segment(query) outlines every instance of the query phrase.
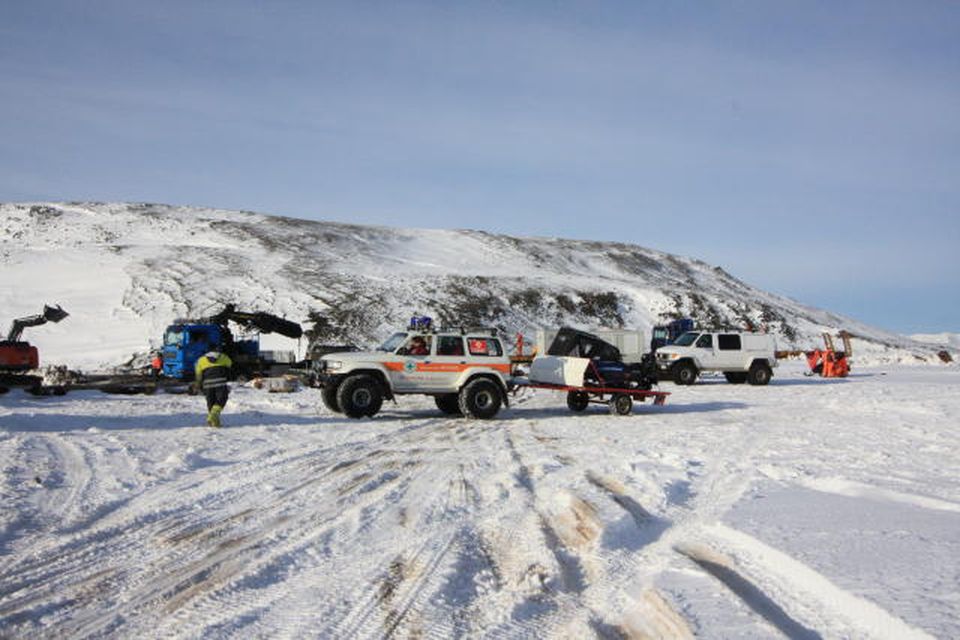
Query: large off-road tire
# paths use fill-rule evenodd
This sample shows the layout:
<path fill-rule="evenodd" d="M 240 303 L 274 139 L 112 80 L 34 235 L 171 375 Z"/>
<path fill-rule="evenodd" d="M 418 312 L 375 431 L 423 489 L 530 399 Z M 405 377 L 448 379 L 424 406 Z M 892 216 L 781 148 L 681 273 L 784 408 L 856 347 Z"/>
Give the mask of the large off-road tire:
<path fill-rule="evenodd" d="M 353 375 L 342 381 L 337 390 L 336 400 L 341 410 L 347 417 L 358 418 L 375 415 L 381 408 L 384 396 L 380 383 L 370 375 Z"/>
<path fill-rule="evenodd" d="M 772 372 L 769 366 L 764 363 L 754 363 L 751 367 L 747 375 L 747 380 L 749 384 L 758 386 L 767 385 L 772 377 Z"/>
<path fill-rule="evenodd" d="M 614 393 L 609 402 L 609 409 L 611 414 L 618 415 L 628 415 L 632 412 L 633 404 L 633 399 L 629 394 L 623 393 Z"/>
<path fill-rule="evenodd" d="M 729 383 L 734 384 L 742 384 L 746 382 L 748 374 L 745 372 L 724 372 L 724 376 Z"/>
<path fill-rule="evenodd" d="M 691 385 L 695 383 L 698 376 L 698 372 L 696 366 L 691 362 L 681 362 L 674 366 L 673 375 L 675 384 L 680 385 Z"/>
<path fill-rule="evenodd" d="M 459 392 L 459 408 L 464 416 L 477 419 L 492 419 L 498 412 L 502 403 L 501 389 L 497 383 L 489 379 L 483 378 L 477 378 L 467 383 Z"/>
<path fill-rule="evenodd" d="M 340 385 L 329 385 L 323 387 L 321 390 L 321 396 L 323 404 L 329 411 L 336 413 L 343 413 L 336 396 Z"/>
<path fill-rule="evenodd" d="M 449 393 L 451 394 L 436 395 L 435 400 L 436 406 L 445 414 L 458 416 L 462 414 L 459 403 L 459 395 L 456 393 Z"/>
<path fill-rule="evenodd" d="M 583 391 L 569 391 L 567 395 L 567 405 L 570 410 L 576 412 L 582 412 L 588 407 L 589 401 L 589 395 Z"/>

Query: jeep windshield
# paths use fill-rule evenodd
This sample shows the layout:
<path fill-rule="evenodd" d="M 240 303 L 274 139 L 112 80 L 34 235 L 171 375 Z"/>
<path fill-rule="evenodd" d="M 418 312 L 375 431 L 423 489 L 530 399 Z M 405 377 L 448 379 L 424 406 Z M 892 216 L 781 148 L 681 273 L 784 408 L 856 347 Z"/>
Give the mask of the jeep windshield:
<path fill-rule="evenodd" d="M 408 334 L 405 332 L 398 332 L 394 334 L 378 347 L 377 351 L 393 352 L 404 342 Z"/>
<path fill-rule="evenodd" d="M 697 332 L 688 332 L 683 334 L 675 340 L 673 344 L 676 346 L 688 346 L 694 343 L 694 342 L 700 334 Z"/>

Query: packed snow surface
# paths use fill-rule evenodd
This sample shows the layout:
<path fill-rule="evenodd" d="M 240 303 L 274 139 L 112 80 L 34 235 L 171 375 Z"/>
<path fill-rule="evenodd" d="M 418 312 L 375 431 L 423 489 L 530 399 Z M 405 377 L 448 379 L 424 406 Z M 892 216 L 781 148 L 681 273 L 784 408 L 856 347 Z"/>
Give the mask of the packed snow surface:
<path fill-rule="evenodd" d="M 3 508 L 0 520 L 0 637 L 372 637 L 898 638 L 960 638 L 960 392 L 960 371 L 954 367 L 858 368 L 848 380 L 808 379 L 797 362 L 780 367 L 770 387 L 731 385 L 712 377 L 693 387 L 662 386 L 672 393 L 666 406 L 639 405 L 631 417 L 611 416 L 602 405 L 572 415 L 560 393 L 527 390 L 493 421 L 475 421 L 442 416 L 428 398 L 402 398 L 373 419 L 351 420 L 323 411 L 317 391 L 276 394 L 235 387 L 221 431 L 202 427 L 202 399 L 184 395 L 110 396 L 88 391 L 38 399 L 16 391 L 0 398 L 0 452 Z"/>

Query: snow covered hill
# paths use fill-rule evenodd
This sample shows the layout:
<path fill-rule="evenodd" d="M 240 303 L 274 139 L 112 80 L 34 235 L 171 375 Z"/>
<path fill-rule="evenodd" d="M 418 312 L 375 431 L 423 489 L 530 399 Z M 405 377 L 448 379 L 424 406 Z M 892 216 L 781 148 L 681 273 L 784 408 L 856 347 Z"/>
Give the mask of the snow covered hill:
<path fill-rule="evenodd" d="M 956 351 L 960 351 L 960 333 L 943 332 L 932 334 L 914 334 L 909 337 L 915 341 L 938 346 L 939 347 Z"/>
<path fill-rule="evenodd" d="M 149 204 L 0 204 L 0 321 L 38 312 L 44 303 L 59 303 L 72 314 L 65 322 L 31 330 L 27 338 L 39 347 L 46 361 L 91 367 L 125 362 L 157 345 L 165 325 L 175 318 L 209 314 L 230 301 L 248 310 L 269 310 L 300 322 L 321 315 L 320 336 L 328 341 L 376 342 L 417 311 L 449 323 L 496 325 L 511 334 L 546 325 L 629 327 L 645 329 L 671 316 L 690 315 L 706 325 L 743 327 L 747 322 L 777 334 L 781 349 L 818 347 L 821 332 L 845 329 L 858 336 L 854 345 L 858 362 L 935 361 L 933 347 L 752 287 L 717 267 L 696 260 L 627 244 L 494 235 L 480 231 L 403 229 L 308 221 L 253 213 Z"/>

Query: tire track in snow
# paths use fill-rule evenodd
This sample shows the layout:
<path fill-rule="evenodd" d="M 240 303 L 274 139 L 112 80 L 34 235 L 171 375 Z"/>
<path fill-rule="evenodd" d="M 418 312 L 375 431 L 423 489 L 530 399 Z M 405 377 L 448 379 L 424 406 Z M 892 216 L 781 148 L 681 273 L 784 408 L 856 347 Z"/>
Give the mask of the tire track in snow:
<path fill-rule="evenodd" d="M 342 449 L 358 449 L 357 443 L 352 442 L 303 453 L 287 454 L 254 460 L 249 464 L 238 464 L 216 471 L 219 481 L 214 484 L 234 487 L 226 491 L 210 493 L 210 478 L 203 472 L 190 474 L 163 487 L 163 491 L 157 499 L 149 492 L 130 500 L 127 509 L 113 509 L 105 515 L 110 515 L 92 529 L 80 527 L 56 548 L 47 548 L 25 557 L 39 558 L 34 560 L 12 565 L 0 577 L 6 579 L 48 566 L 52 558 L 64 564 L 72 558 L 92 556 L 91 545 L 95 547 L 109 545 L 115 536 L 131 530 L 140 530 L 144 536 L 153 538 L 177 527 L 176 516 L 181 513 L 186 517 L 182 526 L 189 528 L 197 526 L 204 518 L 194 507 L 199 503 L 205 511 L 214 507 L 217 501 L 230 501 L 230 495 L 244 496 L 264 482 L 264 472 L 269 473 L 269 480 L 282 485 L 285 478 L 298 477 L 305 471 L 315 471 L 333 464 L 330 459 L 342 458 Z M 394 441 L 408 439 L 411 431 L 437 426 L 438 420 L 432 420 L 420 425 L 406 426 L 389 433 L 376 435 L 369 439 L 384 447 Z M 309 479 L 288 490 L 288 494 L 309 488 L 316 480 Z M 115 555 L 130 548 L 130 545 L 108 551 L 103 549 L 105 555 Z M 71 569 L 60 566 L 51 569 L 51 574 L 70 573 Z M 172 507 L 168 505 L 171 496 L 179 500 L 180 506 Z M 196 496 L 193 489 L 202 489 L 207 495 Z M 83 570 L 91 566 L 85 565 L 77 568 Z M 33 580 L 42 582 L 43 578 L 35 577 Z"/>
<path fill-rule="evenodd" d="M 257 518 L 251 527 L 219 528 L 176 541 L 179 546 L 189 541 L 197 553 L 186 554 L 178 561 L 148 566 L 147 574 L 127 596 L 124 606 L 124 615 L 153 616 L 159 614 L 164 627 L 170 624 L 165 615 L 173 614 L 173 628 L 189 629 L 193 620 L 208 620 L 210 609 L 220 609 L 222 592 L 247 577 L 299 553 L 329 531 L 336 523 L 369 505 L 379 502 L 383 492 L 390 488 L 395 479 L 354 495 L 356 502 L 338 502 L 316 511 L 298 509 L 298 515 L 293 516 L 277 508 L 288 506 L 279 502 L 253 513 Z M 94 635 L 102 633 L 111 616 L 95 611 L 89 620 L 79 621 L 68 631 L 82 635 Z M 241 518 L 227 519 L 240 525 L 250 519 L 251 513 L 241 513 Z"/>
<path fill-rule="evenodd" d="M 341 514 L 333 525 L 317 532 L 315 536 L 303 538 L 299 544 L 265 565 L 269 569 L 270 563 L 279 563 L 285 567 L 282 584 L 263 586 L 262 581 L 252 586 L 259 592 L 251 605 L 242 590 L 229 597 L 221 590 L 189 609 L 207 622 L 202 629 L 207 630 L 219 624 L 221 628 L 229 628 L 230 618 L 257 618 L 256 610 L 263 608 L 264 599 L 288 597 L 291 589 L 296 590 L 301 583 L 305 591 L 332 569 L 321 560 L 304 563 L 303 558 L 308 557 L 315 540 L 322 540 L 322 546 L 328 549 L 327 554 L 336 553 L 337 544 L 346 549 L 359 536 L 364 536 L 392 511 L 396 503 L 409 489 L 417 470 L 424 462 L 416 457 L 428 451 L 422 447 L 428 445 L 434 432 L 420 429 L 395 444 L 396 450 L 375 449 L 358 458 L 345 460 L 331 467 L 330 472 L 346 478 L 331 487 L 339 497 L 369 492 L 373 486 L 384 490 L 373 500 L 364 500 Z M 294 629 L 316 629 L 318 621 L 308 612 L 293 621 Z M 316 608 L 312 602 L 305 604 L 304 609 L 311 612 Z M 441 429 L 446 422 L 428 421 Z M 275 595 L 263 595 L 264 590 L 279 592 Z M 229 613 L 221 616 L 220 609 L 226 609 Z M 358 515 L 359 519 L 354 525 L 348 526 Z M 262 625 L 260 621 L 252 621 L 253 626 Z M 281 628 L 287 628 L 287 621 L 283 621 Z M 196 609 L 202 605 L 202 612 Z"/>
<path fill-rule="evenodd" d="M 506 432 L 506 443 L 517 469 L 515 474 L 518 484 L 528 492 L 531 506 L 536 514 L 544 544 L 558 567 L 556 590 L 552 589 L 546 593 L 558 608 L 554 611 L 548 611 L 545 617 L 536 618 L 536 627 L 546 629 L 546 635 L 555 634 L 581 633 L 588 628 L 601 637 L 620 633 L 618 627 L 609 623 L 589 602 L 584 596 L 597 582 L 608 580 L 605 572 L 590 559 L 595 544 L 604 529 L 604 524 L 598 519 L 595 507 L 588 501 L 572 492 L 572 488 L 550 496 L 542 495 L 514 437 L 520 430 L 514 429 Z M 552 498 L 566 498 L 566 504 L 558 511 L 547 510 Z M 543 444 L 555 442 L 539 434 L 530 422 L 531 438 Z"/>
<path fill-rule="evenodd" d="M 820 637 L 819 633 L 809 629 L 810 635 L 803 635 L 804 625 L 791 626 L 791 616 L 780 608 L 769 594 L 778 594 L 780 599 L 787 599 L 808 618 L 818 621 L 832 636 L 886 639 L 931 639 L 928 634 L 910 625 L 881 607 L 834 584 L 827 578 L 807 565 L 749 535 L 722 524 L 717 524 L 704 530 L 702 541 L 680 546 L 678 551 L 699 564 L 740 596 L 751 607 L 766 612 L 761 614 L 790 637 Z M 800 636 L 789 635 L 790 628 Z"/>
<path fill-rule="evenodd" d="M 373 637 L 391 637 L 402 626 L 415 626 L 422 615 L 422 599 L 429 590 L 439 588 L 440 569 L 453 549 L 460 549 L 464 527 L 461 514 L 479 508 L 480 496 L 476 489 L 467 479 L 465 473 L 466 461 L 451 467 L 446 460 L 436 464 L 427 458 L 413 481 L 419 485 L 412 495 L 418 504 L 399 507 L 408 526 L 415 526 L 420 521 L 428 522 L 430 531 L 440 531 L 417 544 L 412 550 L 395 555 L 378 575 L 371 577 L 357 604 L 335 625 L 335 635 L 339 637 L 354 637 L 366 635 Z M 402 540 L 396 540 L 394 546 L 403 544 Z M 377 619 L 378 625 L 370 624 Z"/>
<path fill-rule="evenodd" d="M 229 518 L 224 522 L 214 521 L 211 528 L 207 511 L 220 509 L 219 504 L 231 505 L 263 479 L 262 475 L 251 473 L 256 480 L 251 484 L 236 488 L 231 492 L 209 494 L 204 510 L 199 513 L 192 509 L 176 508 L 154 512 L 147 522 L 139 521 L 137 526 L 114 525 L 109 531 L 97 530 L 76 537 L 69 544 L 66 554 L 59 554 L 55 551 L 45 553 L 43 557 L 29 565 L 14 568 L 22 586 L 32 588 L 25 598 L 8 599 L 2 603 L 2 611 L 21 611 L 52 596 L 59 599 L 63 606 L 74 606 L 73 602 L 64 602 L 58 594 L 70 591 L 72 585 L 82 584 L 86 575 L 105 558 L 120 559 L 141 558 L 129 564 L 134 565 L 150 564 L 143 557 L 160 554 L 145 554 L 140 544 L 141 539 L 163 539 L 168 536 L 176 542 L 195 536 L 204 541 L 215 540 L 225 534 L 217 528 L 229 524 Z M 389 434 L 381 434 L 372 439 L 382 444 L 409 438 L 410 427 L 406 426 Z M 275 503 L 280 504 L 296 493 L 310 490 L 318 481 L 310 479 L 284 492 Z M 291 460 L 307 460 L 317 454 L 285 456 L 286 464 L 275 471 L 274 476 L 284 474 Z M 117 573 L 132 579 L 132 569 L 118 569 Z M 203 487 L 203 480 L 193 478 L 186 484 Z M 436 421 L 430 421 L 424 424 L 412 426 L 414 430 L 430 426 Z M 232 474 L 239 477 L 250 470 L 236 469 Z M 235 518 L 241 523 L 247 514 L 242 512 Z M 169 560 L 176 561 L 177 553 L 167 554 Z M 327 452 L 341 450 L 344 445 L 329 448 Z M 197 496 L 184 496 L 185 501 L 193 502 Z M 28 575 L 31 566 L 40 575 Z M 178 524 L 176 519 L 183 515 L 189 516 Z"/>

